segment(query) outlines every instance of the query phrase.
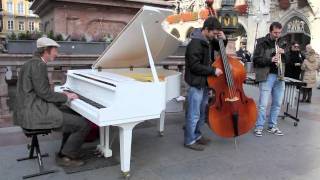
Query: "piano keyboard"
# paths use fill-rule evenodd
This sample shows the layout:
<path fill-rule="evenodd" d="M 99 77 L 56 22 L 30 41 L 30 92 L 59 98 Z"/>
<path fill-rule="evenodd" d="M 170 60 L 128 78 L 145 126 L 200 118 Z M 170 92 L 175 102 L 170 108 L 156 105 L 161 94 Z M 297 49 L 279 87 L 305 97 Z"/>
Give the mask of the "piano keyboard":
<path fill-rule="evenodd" d="M 67 89 L 69 90 L 64 90 L 64 91 L 77 94 L 79 97 L 79 99 L 95 107 L 99 109 L 106 108 L 106 107 L 102 105 L 87 98 L 81 95 L 76 93 L 71 90 Z"/>

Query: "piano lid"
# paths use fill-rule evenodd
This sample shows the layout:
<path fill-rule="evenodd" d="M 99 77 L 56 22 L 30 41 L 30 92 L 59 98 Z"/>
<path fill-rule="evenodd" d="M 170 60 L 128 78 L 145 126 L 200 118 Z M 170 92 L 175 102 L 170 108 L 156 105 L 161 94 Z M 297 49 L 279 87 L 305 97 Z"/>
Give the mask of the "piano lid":
<path fill-rule="evenodd" d="M 167 9 L 159 8 L 147 6 L 144 6 L 137 14 L 119 34 L 115 40 L 111 43 L 103 53 L 97 60 L 92 67 L 96 69 L 99 68 L 117 68 L 138 67 L 149 66 L 147 51 L 144 39 L 141 24 L 144 27 L 147 38 L 148 44 L 149 44 L 152 56 L 155 63 L 162 60 L 176 51 L 180 43 L 181 42 L 172 35 L 168 33 L 164 30 L 163 23 L 166 17 L 170 15 L 174 11 Z"/>

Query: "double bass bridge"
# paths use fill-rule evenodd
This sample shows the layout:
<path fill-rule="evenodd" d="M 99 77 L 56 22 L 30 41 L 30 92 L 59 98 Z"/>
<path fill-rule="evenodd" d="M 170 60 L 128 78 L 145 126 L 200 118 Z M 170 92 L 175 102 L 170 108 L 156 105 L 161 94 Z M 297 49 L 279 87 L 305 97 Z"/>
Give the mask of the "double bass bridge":
<path fill-rule="evenodd" d="M 225 98 L 225 102 L 234 102 L 239 101 L 239 97 L 231 97 L 233 98 L 227 97 L 229 98 Z"/>

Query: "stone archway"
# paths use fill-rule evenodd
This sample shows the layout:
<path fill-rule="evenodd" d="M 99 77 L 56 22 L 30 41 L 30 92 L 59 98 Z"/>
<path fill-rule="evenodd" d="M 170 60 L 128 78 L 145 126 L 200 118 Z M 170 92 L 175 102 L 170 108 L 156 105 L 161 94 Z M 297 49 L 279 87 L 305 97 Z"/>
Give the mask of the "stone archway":
<path fill-rule="evenodd" d="M 296 10 L 291 10 L 282 17 L 279 22 L 283 25 L 287 24 L 287 22 L 291 19 L 293 18 L 291 17 L 297 17 L 304 21 L 308 27 L 311 27 L 311 25 L 308 19 L 300 12 Z"/>
<path fill-rule="evenodd" d="M 193 27 L 192 27 L 188 28 L 188 30 L 186 32 L 186 39 L 190 39 L 191 38 L 191 34 L 194 30 L 196 28 Z"/>
<path fill-rule="evenodd" d="M 293 16 L 284 24 L 283 29 L 282 36 L 285 41 L 287 49 L 288 48 L 289 48 L 291 43 L 293 42 L 297 42 L 301 45 L 301 49 L 304 50 L 306 45 L 310 43 L 311 38 L 310 31 L 309 27 L 306 21 L 305 21 L 301 18 L 297 16 Z"/>
<path fill-rule="evenodd" d="M 175 28 L 171 30 L 171 34 L 177 38 L 179 39 L 180 38 L 180 34 L 178 30 Z"/>
<path fill-rule="evenodd" d="M 301 49 L 304 50 L 306 45 L 310 43 L 311 38 L 310 23 L 306 17 L 300 12 L 296 10 L 290 10 L 286 15 L 281 18 L 280 22 L 283 26 L 282 36 L 286 44 L 286 46 L 288 49 L 290 45 L 293 41 L 297 41 L 301 46 Z"/>
<path fill-rule="evenodd" d="M 237 38 L 237 40 L 235 46 L 236 50 L 240 49 L 240 47 L 245 48 L 243 49 L 247 49 L 248 40 L 247 36 L 248 37 L 247 31 L 245 27 L 240 23 L 239 22 L 238 28 L 235 33 L 232 34 L 233 37 Z"/>
<path fill-rule="evenodd" d="M 85 34 L 92 36 L 92 39 L 98 41 L 103 38 L 109 36 L 112 38 L 115 38 L 123 29 L 126 25 L 128 23 L 121 21 L 109 20 L 99 19 L 95 19 L 87 23 L 85 31 L 87 33 Z"/>

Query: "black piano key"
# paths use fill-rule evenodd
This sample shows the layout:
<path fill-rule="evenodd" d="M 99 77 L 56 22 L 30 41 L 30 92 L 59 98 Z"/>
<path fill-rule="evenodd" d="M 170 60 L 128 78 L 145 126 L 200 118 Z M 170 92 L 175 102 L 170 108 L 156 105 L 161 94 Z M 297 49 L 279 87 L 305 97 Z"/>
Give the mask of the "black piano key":
<path fill-rule="evenodd" d="M 99 109 L 106 108 L 106 107 L 100 104 L 85 97 L 81 95 L 76 93 L 69 89 L 65 90 L 64 91 L 77 94 L 79 97 L 79 99 L 95 107 Z"/>

